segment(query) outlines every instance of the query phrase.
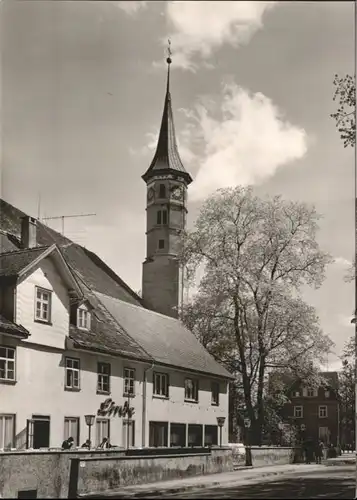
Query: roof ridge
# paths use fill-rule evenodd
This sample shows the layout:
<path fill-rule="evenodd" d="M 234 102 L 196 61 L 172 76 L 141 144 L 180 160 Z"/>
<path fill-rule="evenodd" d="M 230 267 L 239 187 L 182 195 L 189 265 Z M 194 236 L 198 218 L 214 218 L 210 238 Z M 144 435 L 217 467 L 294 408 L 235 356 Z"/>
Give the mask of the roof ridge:
<path fill-rule="evenodd" d="M 100 292 L 95 292 L 97 291 L 94 292 L 96 295 L 99 294 L 109 297 L 114 300 L 117 301 L 121 302 L 129 306 L 134 307 L 139 307 L 142 309 L 144 309 L 149 312 L 156 315 L 169 319 L 173 321 L 177 321 L 183 324 L 181 320 L 177 318 L 174 318 L 145 307 L 141 306 L 141 307 L 135 304 L 132 304 L 130 303 L 109 295 L 104 294 Z"/>
<path fill-rule="evenodd" d="M 41 250 L 45 249 L 50 248 L 51 245 L 40 245 L 42 246 L 38 246 L 29 248 L 25 248 L 7 251 L 8 252 L 0 252 L 0 256 L 4 256 L 5 255 L 22 253 L 29 252 L 37 250 Z"/>

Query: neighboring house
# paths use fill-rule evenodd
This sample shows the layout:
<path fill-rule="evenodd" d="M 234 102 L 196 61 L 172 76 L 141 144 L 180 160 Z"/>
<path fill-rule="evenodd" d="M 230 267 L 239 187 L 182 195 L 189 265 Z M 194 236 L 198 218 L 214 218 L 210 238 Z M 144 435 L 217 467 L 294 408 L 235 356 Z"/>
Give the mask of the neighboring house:
<path fill-rule="evenodd" d="M 327 445 L 331 444 L 335 445 L 340 443 L 339 416 L 338 385 L 338 376 L 337 372 L 324 372 L 321 374 L 327 383 L 316 389 L 306 387 L 298 381 L 289 384 L 288 396 L 291 402 L 286 404 L 283 412 L 285 423 L 295 424 L 300 434 L 300 438 L 309 437 L 316 441 L 320 439 Z"/>
<path fill-rule="evenodd" d="M 89 437 L 84 415 L 96 415 L 91 440 L 97 446 L 105 436 L 116 446 L 200 446 L 218 443 L 217 417 L 225 417 L 221 442 L 228 443 L 228 392 L 231 375 L 213 359 L 193 335 L 177 318 L 182 292 L 181 272 L 177 257 L 179 234 L 185 227 L 186 214 L 187 186 L 191 180 L 178 155 L 173 124 L 170 93 L 167 87 L 158 147 L 152 164 L 143 177 L 147 185 L 147 258 L 143 266 L 143 299 L 133 292 L 98 256 L 54 231 L 1 199 L 0 208 L 0 448 L 37 448 L 58 447 L 66 437 L 73 436 L 76 446 L 81 444 Z"/>

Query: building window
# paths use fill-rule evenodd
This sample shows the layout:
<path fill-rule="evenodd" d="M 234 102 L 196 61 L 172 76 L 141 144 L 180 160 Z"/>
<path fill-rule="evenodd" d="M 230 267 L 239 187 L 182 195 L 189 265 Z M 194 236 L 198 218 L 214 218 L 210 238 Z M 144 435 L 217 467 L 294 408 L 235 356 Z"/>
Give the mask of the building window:
<path fill-rule="evenodd" d="M 157 215 L 157 225 L 167 225 L 167 210 L 158 210 Z"/>
<path fill-rule="evenodd" d="M 8 450 L 15 447 L 15 415 L 11 414 L 0 414 L 0 450 Z"/>
<path fill-rule="evenodd" d="M 135 370 L 130 368 L 124 368 L 124 395 L 131 395 L 131 396 L 135 395 Z"/>
<path fill-rule="evenodd" d="M 51 304 L 52 292 L 38 287 L 36 287 L 35 314 L 35 320 L 50 323 L 51 319 Z"/>
<path fill-rule="evenodd" d="M 109 440 L 110 440 L 110 428 L 109 419 L 97 419 L 96 422 L 96 445 L 99 446 L 102 442 L 105 437 Z"/>
<path fill-rule="evenodd" d="M 110 393 L 110 364 L 108 363 L 99 362 L 97 368 L 97 391 L 103 393 Z"/>
<path fill-rule="evenodd" d="M 72 358 L 66 357 L 66 374 L 65 387 L 68 389 L 79 389 L 80 387 L 80 360 L 77 358 Z"/>
<path fill-rule="evenodd" d="M 220 387 L 218 382 L 212 382 L 211 385 L 211 405 L 215 406 L 219 406 L 219 401 Z"/>
<path fill-rule="evenodd" d="M 129 420 L 124 420 L 123 423 L 123 437 L 122 441 L 125 448 L 134 447 L 135 445 L 135 421 Z"/>
<path fill-rule="evenodd" d="M 218 443 L 218 426 L 214 425 L 205 425 L 205 433 L 204 446 L 210 446 L 217 445 Z"/>
<path fill-rule="evenodd" d="M 0 346 L 0 380 L 7 381 L 15 381 L 15 348 Z"/>
<path fill-rule="evenodd" d="M 65 417 L 64 420 L 64 440 L 66 440 L 70 437 L 74 438 L 74 442 L 75 446 L 79 446 L 80 441 L 79 436 L 79 423 L 80 421 L 78 417 Z"/>
<path fill-rule="evenodd" d="M 198 400 L 198 380 L 192 379 L 185 379 L 185 400 L 193 402 L 191 401 L 197 402 Z"/>
<path fill-rule="evenodd" d="M 325 392 L 325 398 L 329 398 L 330 396 L 330 392 L 331 391 L 327 390 Z"/>
<path fill-rule="evenodd" d="M 202 447 L 203 445 L 203 429 L 202 425 L 193 424 L 189 424 L 188 427 L 188 446 L 197 447 Z"/>
<path fill-rule="evenodd" d="M 178 423 L 171 423 L 170 426 L 170 446 L 173 447 L 186 447 L 186 424 Z"/>
<path fill-rule="evenodd" d="M 165 184 L 160 184 L 159 189 L 159 198 L 166 198 L 166 189 Z"/>
<path fill-rule="evenodd" d="M 158 246 L 159 249 L 164 249 L 165 247 L 165 240 L 161 239 L 159 239 Z"/>
<path fill-rule="evenodd" d="M 83 307 L 79 307 L 77 310 L 77 327 L 81 329 L 88 330 L 90 330 L 90 313 L 87 309 Z"/>
<path fill-rule="evenodd" d="M 298 391 L 293 391 L 292 393 L 292 397 L 300 397 L 300 392 Z"/>
<path fill-rule="evenodd" d="M 294 406 L 294 417 L 297 418 L 303 418 L 303 407 L 301 406 Z"/>
<path fill-rule="evenodd" d="M 168 447 L 168 422 L 157 422 L 149 421 L 149 447 Z"/>
<path fill-rule="evenodd" d="M 154 373 L 154 384 L 153 393 L 155 396 L 168 397 L 169 393 L 169 388 L 168 375 L 163 373 Z"/>
<path fill-rule="evenodd" d="M 322 405 L 320 406 L 319 407 L 319 418 L 327 418 L 328 414 L 327 407 L 326 405 Z"/>
<path fill-rule="evenodd" d="M 317 397 L 317 390 L 315 389 L 307 389 L 307 397 Z"/>

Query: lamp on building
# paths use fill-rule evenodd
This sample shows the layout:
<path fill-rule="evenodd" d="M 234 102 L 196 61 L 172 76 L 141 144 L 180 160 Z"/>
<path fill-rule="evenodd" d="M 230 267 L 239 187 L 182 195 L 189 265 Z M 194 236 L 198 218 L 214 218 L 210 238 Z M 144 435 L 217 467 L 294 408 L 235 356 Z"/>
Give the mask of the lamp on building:
<path fill-rule="evenodd" d="M 91 427 L 93 426 L 95 419 L 95 415 L 85 415 L 85 422 L 88 427 L 88 439 L 89 449 L 91 446 Z"/>
<path fill-rule="evenodd" d="M 220 431 L 220 447 L 222 447 L 222 429 L 224 425 L 226 417 L 217 417 L 217 423 L 219 427 Z"/>

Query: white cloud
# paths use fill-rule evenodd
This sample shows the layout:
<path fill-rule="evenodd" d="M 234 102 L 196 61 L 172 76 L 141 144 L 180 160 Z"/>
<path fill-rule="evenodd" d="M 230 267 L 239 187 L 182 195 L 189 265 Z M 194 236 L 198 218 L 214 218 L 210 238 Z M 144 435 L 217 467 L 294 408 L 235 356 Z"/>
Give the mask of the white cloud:
<path fill-rule="evenodd" d="M 355 326 L 351 321 L 353 317 L 352 312 L 351 315 L 347 315 L 339 314 L 337 317 L 338 324 L 344 327 L 352 327 L 354 328 Z"/>
<path fill-rule="evenodd" d="M 191 150 L 195 151 L 195 157 L 200 167 L 195 180 L 189 188 L 190 199 L 202 199 L 218 188 L 259 183 L 274 175 L 278 168 L 290 162 L 301 158 L 305 155 L 307 148 L 307 138 L 304 130 L 289 123 L 269 98 L 260 93 L 252 94 L 233 83 L 224 85 L 222 95 L 216 100 L 205 98 L 195 106 L 195 113 L 187 115 L 192 121 L 189 127 L 189 133 L 186 137 L 182 134 L 187 149 L 191 144 Z M 201 141 L 201 151 L 197 153 L 197 141 Z"/>
<path fill-rule="evenodd" d="M 350 267 L 352 266 L 352 262 L 350 260 L 346 259 L 343 257 L 336 257 L 334 260 L 334 264 L 336 264 L 338 266 L 346 267 Z"/>
<path fill-rule="evenodd" d="M 142 1 L 126 1 L 122 0 L 124 1 L 119 1 L 115 2 L 115 5 L 129 15 L 134 15 L 140 10 L 147 7 L 148 2 L 144 0 Z"/>
<path fill-rule="evenodd" d="M 263 14 L 277 4 L 277 2 L 239 1 L 171 1 L 166 3 L 166 16 L 173 29 L 169 29 L 175 60 L 175 65 L 187 69 L 194 70 L 197 64 L 192 61 L 194 56 L 199 55 L 203 60 L 208 58 L 214 50 L 226 43 L 235 46 L 248 43 L 256 31 L 263 27 Z"/>

